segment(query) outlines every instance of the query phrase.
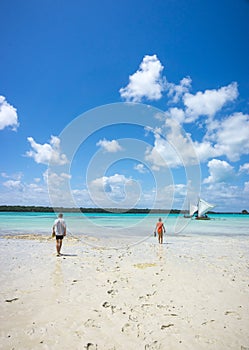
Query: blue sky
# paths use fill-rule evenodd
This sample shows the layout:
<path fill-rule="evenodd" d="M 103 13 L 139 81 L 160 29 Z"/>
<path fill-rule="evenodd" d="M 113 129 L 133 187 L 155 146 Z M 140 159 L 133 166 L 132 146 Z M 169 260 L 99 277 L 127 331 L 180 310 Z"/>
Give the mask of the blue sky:
<path fill-rule="evenodd" d="M 0 181 L 0 204 L 35 205 L 73 204 L 85 207 L 100 206 L 181 208 L 186 206 L 189 198 L 195 200 L 199 196 L 216 205 L 216 211 L 234 211 L 249 210 L 249 37 L 249 2 L 245 0 L 175 1 L 90 1 L 3 1 L 1 3 L 1 15 L 0 136 L 1 158 Z M 72 140 L 67 139 L 67 132 L 72 127 L 79 130 L 78 138 L 71 134 Z M 76 147 L 70 156 L 71 144 Z M 115 104 L 113 108 L 105 105 Z"/>

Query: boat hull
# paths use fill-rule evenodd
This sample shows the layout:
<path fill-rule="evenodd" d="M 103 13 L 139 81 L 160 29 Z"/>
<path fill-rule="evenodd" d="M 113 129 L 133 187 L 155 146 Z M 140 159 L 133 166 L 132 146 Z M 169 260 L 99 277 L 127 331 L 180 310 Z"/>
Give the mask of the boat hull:
<path fill-rule="evenodd" d="M 196 220 L 210 220 L 210 218 L 208 217 L 196 217 Z"/>

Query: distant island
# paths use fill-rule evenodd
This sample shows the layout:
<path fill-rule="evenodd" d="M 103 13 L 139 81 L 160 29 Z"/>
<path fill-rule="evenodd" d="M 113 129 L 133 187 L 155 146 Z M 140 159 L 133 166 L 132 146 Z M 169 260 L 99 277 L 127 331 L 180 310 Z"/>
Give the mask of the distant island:
<path fill-rule="evenodd" d="M 16 205 L 12 206 L 6 205 L 0 205 L 0 212 L 54 212 L 58 213 L 59 212 L 67 213 L 74 212 L 78 212 L 79 210 L 83 213 L 170 213 L 177 214 L 181 212 L 180 210 L 174 209 L 169 210 L 165 209 L 140 209 L 134 208 L 130 209 L 120 208 L 82 208 L 84 207 L 76 208 L 57 207 L 39 206 L 22 206 Z"/>
<path fill-rule="evenodd" d="M 78 208 L 51 207 L 45 206 L 31 206 L 9 205 L 0 205 L 0 212 L 46 212 L 50 213 L 57 212 L 69 213 L 78 212 L 79 210 L 83 213 L 109 213 L 118 214 L 122 213 L 126 214 L 140 214 L 138 213 L 145 214 L 149 213 L 162 214 L 185 214 L 189 211 L 185 210 L 173 209 L 150 209 L 148 208 L 144 209 L 134 208 L 130 209 L 114 208 L 86 208 L 82 207 Z M 249 214 L 249 212 L 245 209 L 240 212 L 216 212 L 210 211 L 209 214 Z"/>

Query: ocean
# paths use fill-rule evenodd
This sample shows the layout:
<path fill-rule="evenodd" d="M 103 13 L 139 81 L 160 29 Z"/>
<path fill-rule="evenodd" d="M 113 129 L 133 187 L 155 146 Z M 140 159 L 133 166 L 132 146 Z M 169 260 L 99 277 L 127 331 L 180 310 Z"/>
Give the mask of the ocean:
<path fill-rule="evenodd" d="M 237 214 L 209 214 L 210 220 L 197 220 L 184 218 L 182 214 L 129 214 L 93 213 L 89 214 L 75 213 L 65 213 L 64 218 L 67 224 L 68 230 L 68 234 L 77 237 L 88 235 L 98 238 L 126 237 L 138 237 L 145 238 L 153 234 L 154 227 L 160 215 L 163 221 L 164 221 L 168 236 L 182 235 L 189 236 L 197 235 L 214 236 L 249 236 L 249 215 Z M 51 235 L 51 228 L 56 217 L 56 214 L 52 213 L 16 212 L 0 212 L 0 236 L 9 235 L 33 234 L 40 235 Z"/>

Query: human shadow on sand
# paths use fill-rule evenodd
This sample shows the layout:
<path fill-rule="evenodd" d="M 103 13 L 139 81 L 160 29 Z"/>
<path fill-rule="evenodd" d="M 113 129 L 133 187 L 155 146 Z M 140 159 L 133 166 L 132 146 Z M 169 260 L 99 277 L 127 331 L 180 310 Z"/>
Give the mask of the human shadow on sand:
<path fill-rule="evenodd" d="M 79 255 L 75 254 L 60 254 L 60 256 L 67 257 L 76 257 Z"/>

